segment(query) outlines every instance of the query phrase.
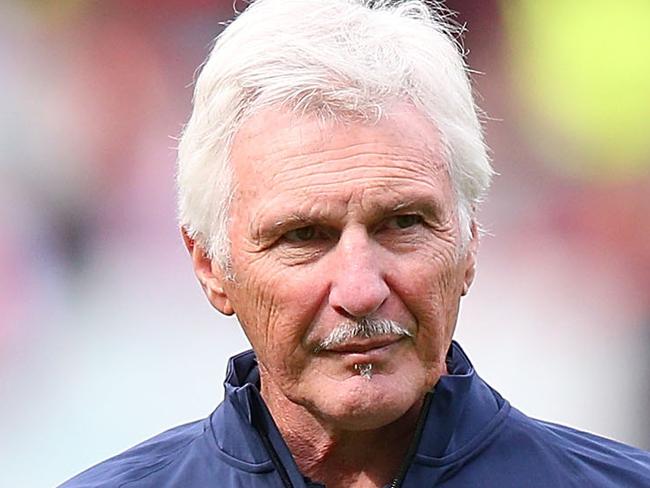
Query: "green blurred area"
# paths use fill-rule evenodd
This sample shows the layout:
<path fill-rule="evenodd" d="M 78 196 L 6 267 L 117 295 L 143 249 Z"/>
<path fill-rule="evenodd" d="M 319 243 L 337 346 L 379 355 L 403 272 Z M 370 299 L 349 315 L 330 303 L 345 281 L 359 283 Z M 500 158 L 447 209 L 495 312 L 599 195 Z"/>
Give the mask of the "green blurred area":
<path fill-rule="evenodd" d="M 650 138 L 647 133 L 650 113 L 650 0 L 626 0 L 615 2 L 604 0 L 510 0 L 501 2 L 509 44 L 515 86 L 532 117 L 540 119 L 529 127 L 533 138 L 542 129 L 562 143 L 560 149 L 576 156 L 562 161 L 566 172 L 589 177 L 628 177 L 647 172 L 650 167 Z"/>

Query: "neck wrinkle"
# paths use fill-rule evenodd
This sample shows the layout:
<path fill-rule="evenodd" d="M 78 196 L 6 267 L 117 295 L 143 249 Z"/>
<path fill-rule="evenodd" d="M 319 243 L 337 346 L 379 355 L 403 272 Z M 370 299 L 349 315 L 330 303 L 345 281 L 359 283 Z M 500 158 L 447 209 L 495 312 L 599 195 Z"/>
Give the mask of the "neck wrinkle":
<path fill-rule="evenodd" d="M 281 395 L 272 394 L 273 388 L 261 368 L 262 378 L 262 396 L 281 435 L 303 476 L 307 476 L 313 481 L 323 483 L 329 488 L 382 487 L 390 483 L 397 474 L 413 440 L 416 426 L 424 398 L 417 402 L 398 420 L 381 428 L 367 431 L 334 430 L 316 417 L 306 408 L 293 402 Z"/>

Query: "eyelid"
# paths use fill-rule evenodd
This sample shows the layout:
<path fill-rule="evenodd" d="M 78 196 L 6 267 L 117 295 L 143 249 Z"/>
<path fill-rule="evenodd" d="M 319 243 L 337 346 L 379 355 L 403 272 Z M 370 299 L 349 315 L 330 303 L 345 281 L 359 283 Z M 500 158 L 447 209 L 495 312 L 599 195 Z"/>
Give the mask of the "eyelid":
<path fill-rule="evenodd" d="M 292 243 L 303 243 L 326 240 L 332 237 L 333 232 L 329 229 L 325 227 L 315 224 L 307 224 L 292 228 L 288 230 L 281 236 L 280 240 Z M 288 238 L 288 235 L 306 229 L 313 229 L 314 233 L 313 237 L 305 240 Z"/>
<path fill-rule="evenodd" d="M 260 235 L 265 242 L 271 243 L 282 239 L 286 233 L 302 228 L 311 226 L 312 224 L 308 221 L 301 218 L 293 218 L 280 220 L 267 227 L 265 227 L 260 231 Z"/>

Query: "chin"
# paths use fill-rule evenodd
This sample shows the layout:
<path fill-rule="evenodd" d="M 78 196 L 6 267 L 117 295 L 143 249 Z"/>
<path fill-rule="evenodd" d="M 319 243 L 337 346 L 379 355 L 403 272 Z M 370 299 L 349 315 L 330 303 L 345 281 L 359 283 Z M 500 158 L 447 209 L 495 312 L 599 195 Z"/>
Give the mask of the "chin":
<path fill-rule="evenodd" d="M 350 378 L 345 386 L 337 385 L 335 391 L 323 388 L 317 401 L 312 402 L 312 413 L 319 417 L 333 428 L 354 431 L 378 429 L 399 420 L 415 405 L 419 403 L 424 394 L 419 391 L 406 391 L 402 388 L 396 388 L 392 380 L 381 375 L 376 375 L 371 380 L 361 377 Z"/>

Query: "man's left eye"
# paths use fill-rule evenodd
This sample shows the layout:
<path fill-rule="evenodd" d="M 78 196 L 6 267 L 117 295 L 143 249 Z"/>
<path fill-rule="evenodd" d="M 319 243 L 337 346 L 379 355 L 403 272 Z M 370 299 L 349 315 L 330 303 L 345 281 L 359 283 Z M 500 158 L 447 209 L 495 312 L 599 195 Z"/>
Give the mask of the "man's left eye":
<path fill-rule="evenodd" d="M 396 229 L 405 229 L 422 223 L 423 221 L 421 215 L 411 214 L 407 214 L 405 215 L 399 215 L 392 217 L 388 220 L 388 227 Z"/>

